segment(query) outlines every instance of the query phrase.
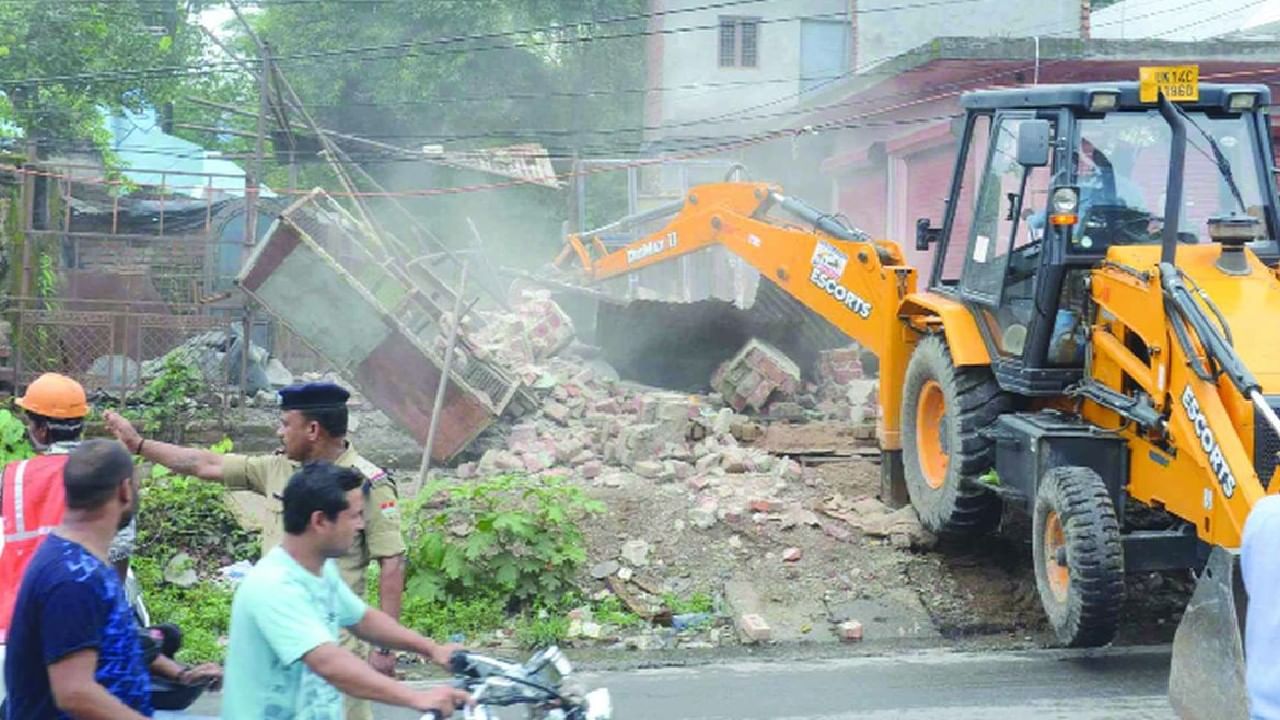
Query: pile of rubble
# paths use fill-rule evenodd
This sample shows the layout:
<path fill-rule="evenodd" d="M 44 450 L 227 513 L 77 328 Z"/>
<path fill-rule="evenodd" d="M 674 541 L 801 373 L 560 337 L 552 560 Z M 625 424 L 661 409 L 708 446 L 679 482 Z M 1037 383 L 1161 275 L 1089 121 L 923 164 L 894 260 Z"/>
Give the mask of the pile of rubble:
<path fill-rule="evenodd" d="M 459 479 L 509 472 L 576 477 L 604 487 L 622 487 L 637 477 L 656 483 L 683 483 L 694 497 L 687 521 L 697 529 L 762 515 L 788 526 L 823 526 L 815 510 L 780 499 L 788 484 L 800 482 L 813 473 L 792 458 L 774 455 L 755 446 L 765 434 L 768 421 L 786 413 L 788 421 L 811 419 L 849 420 L 862 439 L 873 440 L 878 416 L 874 379 L 863 378 L 858 348 L 831 350 L 821 354 L 814 383 L 803 383 L 797 364 L 769 344 L 754 339 L 716 371 L 711 383 L 717 391 L 707 395 L 676 393 L 624 381 L 588 347 L 574 343 L 573 324 L 546 292 L 526 289 L 509 314 L 487 318 L 470 339 L 479 351 L 500 359 L 519 374 L 541 405 L 482 437 L 472 458 L 451 471 Z M 928 541 L 893 517 L 884 528 L 871 528 L 884 537 L 903 536 L 905 545 Z M 829 516 L 849 509 L 837 502 Z"/>

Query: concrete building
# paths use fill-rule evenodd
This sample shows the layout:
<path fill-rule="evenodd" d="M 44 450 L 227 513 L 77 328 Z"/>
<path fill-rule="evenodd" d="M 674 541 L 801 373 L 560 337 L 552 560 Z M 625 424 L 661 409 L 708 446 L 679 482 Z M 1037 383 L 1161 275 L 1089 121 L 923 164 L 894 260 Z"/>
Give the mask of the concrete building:
<path fill-rule="evenodd" d="M 848 72 L 852 62 L 849 14 L 851 0 L 801 0 L 722 3 L 710 8 L 701 0 L 651 0 L 647 60 L 646 122 L 649 140 L 659 146 L 679 146 L 728 135 L 745 126 L 753 126 L 770 118 L 766 116 L 795 107 L 805 93 Z"/>
<path fill-rule="evenodd" d="M 1039 0 L 1029 3 L 986 0 L 766 0 L 709 4 L 699 0 L 651 0 L 647 56 L 646 137 L 653 149 L 688 149 L 727 143 L 747 133 L 786 125 L 794 110 L 839 81 L 873 69 L 907 51 L 944 36 L 1077 38 L 1088 34 L 1088 0 Z"/>

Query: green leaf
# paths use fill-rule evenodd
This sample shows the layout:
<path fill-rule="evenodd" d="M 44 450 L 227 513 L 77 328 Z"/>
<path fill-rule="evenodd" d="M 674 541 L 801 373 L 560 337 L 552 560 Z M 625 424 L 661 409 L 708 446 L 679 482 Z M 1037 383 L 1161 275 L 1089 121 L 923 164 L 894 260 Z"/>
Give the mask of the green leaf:
<path fill-rule="evenodd" d="M 501 585 L 510 586 L 515 584 L 519 576 L 519 572 L 514 564 L 510 564 L 498 568 L 494 579 Z"/>

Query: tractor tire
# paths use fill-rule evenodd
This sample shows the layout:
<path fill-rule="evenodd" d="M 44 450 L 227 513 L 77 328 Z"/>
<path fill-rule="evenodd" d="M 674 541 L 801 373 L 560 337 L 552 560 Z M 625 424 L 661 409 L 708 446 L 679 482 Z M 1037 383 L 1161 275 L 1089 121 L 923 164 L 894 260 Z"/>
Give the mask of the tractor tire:
<path fill-rule="evenodd" d="M 941 337 L 929 336 L 919 342 L 908 364 L 903 387 L 901 432 L 904 476 L 910 500 L 925 528 L 935 533 L 982 534 L 995 529 L 999 524 L 1002 507 L 1000 499 L 978 483 L 978 478 L 994 467 L 994 442 L 980 435 L 978 431 L 1009 410 L 1010 398 L 1000 390 L 988 368 L 958 368 L 953 365 L 947 345 Z"/>
<path fill-rule="evenodd" d="M 1110 495 L 1100 476 L 1089 468 L 1068 466 L 1050 469 L 1041 480 L 1034 503 L 1032 544 L 1037 590 L 1048 619 L 1060 642 L 1069 647 L 1098 647 L 1108 644 L 1114 638 L 1125 593 L 1123 552 L 1119 525 Z"/>

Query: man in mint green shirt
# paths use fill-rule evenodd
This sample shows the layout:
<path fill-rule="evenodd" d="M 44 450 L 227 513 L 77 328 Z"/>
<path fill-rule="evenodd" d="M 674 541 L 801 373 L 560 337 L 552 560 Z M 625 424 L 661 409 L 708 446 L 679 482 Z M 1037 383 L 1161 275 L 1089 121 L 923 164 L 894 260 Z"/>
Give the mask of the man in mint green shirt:
<path fill-rule="evenodd" d="M 471 702 L 466 692 L 446 687 L 420 692 L 375 671 L 369 664 L 339 645 L 338 632 L 341 627 L 378 646 L 418 653 L 446 668 L 456 645 L 441 645 L 399 625 L 382 611 L 368 607 L 343 581 L 334 560 L 348 551 L 363 523 L 362 477 L 352 470 L 327 463 L 307 463 L 289 481 L 282 496 L 285 538 L 245 576 L 233 598 L 230 639 L 223 689 L 222 720 L 343 720 L 343 694 L 451 717 L 458 705 Z"/>

